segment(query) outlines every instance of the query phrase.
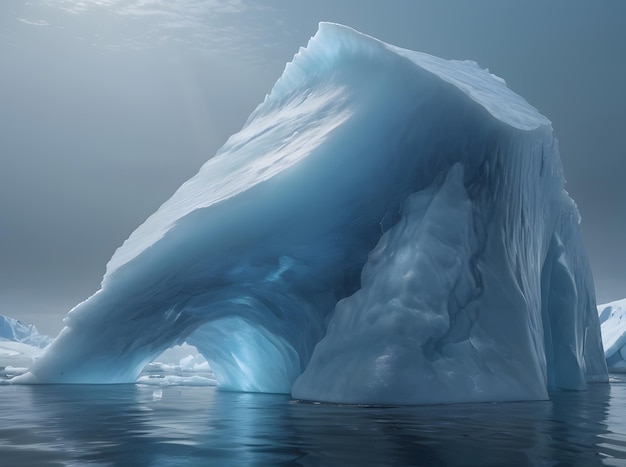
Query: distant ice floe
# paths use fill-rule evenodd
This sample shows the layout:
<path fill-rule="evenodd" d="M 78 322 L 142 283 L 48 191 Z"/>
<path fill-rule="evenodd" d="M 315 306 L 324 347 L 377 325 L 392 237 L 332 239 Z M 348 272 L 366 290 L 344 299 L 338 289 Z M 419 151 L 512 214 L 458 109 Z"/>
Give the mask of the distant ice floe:
<path fill-rule="evenodd" d="M 25 373 L 42 351 L 40 348 L 19 342 L 17 342 L 0 339 L 0 379 L 11 378 Z"/>
<path fill-rule="evenodd" d="M 199 354 L 196 348 L 185 343 L 181 345 L 176 346 L 167 350 L 146 366 L 140 375 L 137 380 L 137 384 L 156 386 L 217 386 L 218 384 L 205 358 Z"/>
<path fill-rule="evenodd" d="M 25 324 L 18 320 L 2 315 L 0 315 L 0 379 L 13 377 L 25 373 L 27 369 L 41 353 L 44 348 L 53 340 L 47 336 L 42 335 L 38 332 L 35 326 L 31 324 Z"/>
<path fill-rule="evenodd" d="M 626 299 L 622 299 L 597 306 L 598 313 L 601 326 L 602 339 L 606 361 L 610 372 L 626 372 Z"/>

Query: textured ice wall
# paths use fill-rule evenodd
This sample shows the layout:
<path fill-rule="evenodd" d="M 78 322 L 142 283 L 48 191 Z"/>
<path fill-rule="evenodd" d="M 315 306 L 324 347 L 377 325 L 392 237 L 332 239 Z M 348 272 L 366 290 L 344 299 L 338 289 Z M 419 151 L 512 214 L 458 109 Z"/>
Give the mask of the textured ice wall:
<path fill-rule="evenodd" d="M 472 62 L 450 61 L 393 47 L 340 25 L 322 23 L 316 36 L 293 58 L 272 90 L 241 130 L 120 247 L 108 264 L 101 291 L 71 310 L 61 335 L 21 382 L 132 382 L 145 364 L 167 347 L 186 340 L 203 352 L 222 387 L 248 391 L 291 392 L 295 398 L 358 403 L 428 403 L 547 398 L 547 387 L 582 389 L 587 381 L 606 379 L 592 279 L 580 238 L 577 209 L 566 193 L 558 152 L 549 121 L 495 77 Z"/>

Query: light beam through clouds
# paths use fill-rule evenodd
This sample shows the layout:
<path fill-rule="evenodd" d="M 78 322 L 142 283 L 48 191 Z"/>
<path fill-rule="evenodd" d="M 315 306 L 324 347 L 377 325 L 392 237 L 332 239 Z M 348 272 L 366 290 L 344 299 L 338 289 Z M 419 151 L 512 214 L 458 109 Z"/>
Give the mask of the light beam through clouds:
<path fill-rule="evenodd" d="M 280 28 L 271 28 L 273 34 L 268 34 L 267 25 L 275 21 L 273 13 L 274 9 L 257 2 L 241 0 L 129 0 L 44 0 L 43 5 L 50 9 L 61 10 L 70 15 L 85 18 L 96 18 L 96 28 L 87 39 L 93 40 L 94 44 L 107 48 L 147 49 L 167 45 L 182 47 L 188 50 L 214 55 L 243 56 L 250 60 L 258 59 L 262 50 L 270 50 L 278 44 L 272 38 Z M 118 28 L 107 34 L 102 33 L 102 19 L 108 16 L 109 20 L 117 16 Z M 22 18 L 22 22 L 33 25 L 50 25 L 46 21 L 32 18 Z"/>

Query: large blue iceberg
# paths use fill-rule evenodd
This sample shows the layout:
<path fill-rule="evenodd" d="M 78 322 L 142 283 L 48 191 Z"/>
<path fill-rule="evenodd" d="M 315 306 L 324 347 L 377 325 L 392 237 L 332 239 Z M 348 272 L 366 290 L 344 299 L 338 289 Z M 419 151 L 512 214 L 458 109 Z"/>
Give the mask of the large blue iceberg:
<path fill-rule="evenodd" d="M 546 399 L 550 388 L 583 389 L 587 382 L 607 380 L 592 278 L 580 236 L 578 209 L 565 191 L 560 159 L 550 122 L 505 85 L 504 81 L 468 61 L 450 61 L 392 46 L 340 25 L 322 23 L 317 34 L 297 53 L 271 91 L 236 135 L 118 248 L 109 263 L 100 290 L 68 313 L 62 333 L 20 381 L 50 383 L 107 383 L 135 381 L 143 366 L 166 348 L 187 341 L 204 354 L 221 386 L 234 390 L 291 393 L 295 399 L 348 403 L 407 404 Z"/>

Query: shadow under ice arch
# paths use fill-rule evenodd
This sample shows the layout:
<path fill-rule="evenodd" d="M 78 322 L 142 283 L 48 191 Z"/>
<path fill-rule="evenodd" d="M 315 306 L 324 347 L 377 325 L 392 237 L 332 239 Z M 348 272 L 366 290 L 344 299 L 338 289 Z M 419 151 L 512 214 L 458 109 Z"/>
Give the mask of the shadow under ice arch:
<path fill-rule="evenodd" d="M 577 208 L 565 192 L 559 155 L 549 121 L 495 77 L 472 62 L 449 61 L 388 45 L 343 26 L 321 23 L 319 31 L 294 58 L 272 90 L 241 130 L 122 245 L 108 264 L 101 290 L 69 312 L 63 332 L 19 382 L 66 383 L 132 383 L 146 364 L 165 349 L 186 340 L 206 356 L 221 386 L 245 391 L 290 392 L 298 398 L 357 403 L 426 403 L 547 398 L 547 387 L 584 388 L 586 381 L 606 380 L 592 280 L 580 237 Z"/>

